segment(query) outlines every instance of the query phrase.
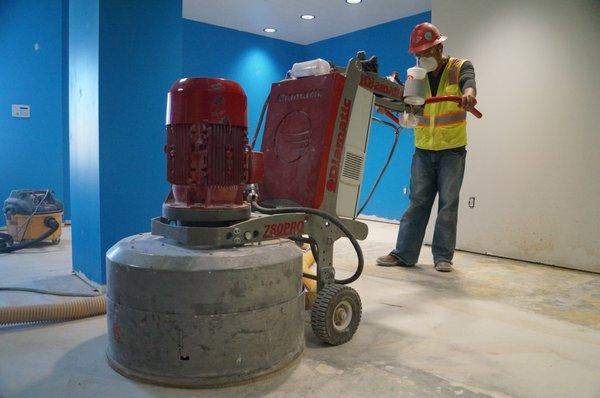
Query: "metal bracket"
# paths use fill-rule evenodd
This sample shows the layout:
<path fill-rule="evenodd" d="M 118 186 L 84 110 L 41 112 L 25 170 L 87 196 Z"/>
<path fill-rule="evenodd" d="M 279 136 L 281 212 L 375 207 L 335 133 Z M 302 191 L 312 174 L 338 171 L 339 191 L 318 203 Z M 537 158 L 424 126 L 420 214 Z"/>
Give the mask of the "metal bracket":
<path fill-rule="evenodd" d="M 399 112 L 404 112 L 406 106 L 404 102 L 394 101 L 380 97 L 376 97 L 375 100 L 375 104 L 377 107 L 381 107 L 392 111 Z"/>
<path fill-rule="evenodd" d="M 317 286 L 318 290 L 335 280 L 335 270 L 333 266 L 333 248 L 335 241 L 344 236 L 343 232 L 332 223 L 316 215 L 301 213 L 295 213 L 271 215 L 265 215 L 253 212 L 251 218 L 225 227 L 190 227 L 176 225 L 161 217 L 153 218 L 151 224 L 151 233 L 173 240 L 180 244 L 201 249 L 230 248 L 250 244 L 259 244 L 264 241 L 293 236 L 308 235 L 316 241 L 319 252 L 317 260 Z M 351 219 L 342 218 L 340 219 L 358 240 L 364 240 L 368 234 L 367 224 Z"/>

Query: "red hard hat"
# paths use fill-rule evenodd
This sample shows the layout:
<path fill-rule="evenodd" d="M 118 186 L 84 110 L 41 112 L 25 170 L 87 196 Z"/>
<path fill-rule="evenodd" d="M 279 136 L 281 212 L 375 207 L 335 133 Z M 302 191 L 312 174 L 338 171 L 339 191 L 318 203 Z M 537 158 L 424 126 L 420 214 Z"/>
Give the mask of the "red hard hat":
<path fill-rule="evenodd" d="M 442 36 L 438 28 L 430 23 L 426 22 L 417 25 L 412 31 L 410 37 L 409 53 L 415 54 L 426 50 L 446 40 L 447 36 Z"/>

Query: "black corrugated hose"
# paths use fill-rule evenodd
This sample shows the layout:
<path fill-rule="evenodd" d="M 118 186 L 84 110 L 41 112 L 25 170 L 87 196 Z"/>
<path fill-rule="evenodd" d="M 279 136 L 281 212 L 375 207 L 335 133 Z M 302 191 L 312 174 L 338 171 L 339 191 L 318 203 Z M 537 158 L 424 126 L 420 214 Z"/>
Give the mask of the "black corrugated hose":
<path fill-rule="evenodd" d="M 338 218 L 324 211 L 306 207 L 289 207 L 267 208 L 261 206 L 254 202 L 252 204 L 253 211 L 254 210 L 264 214 L 278 214 L 303 213 L 316 215 L 331 222 L 333 224 L 339 228 L 350 241 L 356 252 L 358 260 L 358 264 L 355 273 L 348 278 L 340 280 L 335 280 L 336 283 L 341 284 L 349 284 L 357 280 L 362 273 L 364 265 L 364 257 L 360 246 L 357 240 L 349 229 L 344 225 L 342 221 Z"/>

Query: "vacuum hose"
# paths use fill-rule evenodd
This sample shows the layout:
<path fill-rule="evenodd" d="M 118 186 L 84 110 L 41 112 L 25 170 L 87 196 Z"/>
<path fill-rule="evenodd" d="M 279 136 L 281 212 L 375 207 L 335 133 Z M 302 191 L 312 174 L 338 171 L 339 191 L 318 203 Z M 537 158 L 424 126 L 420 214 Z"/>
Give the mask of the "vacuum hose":
<path fill-rule="evenodd" d="M 0 325 L 41 322 L 48 321 L 62 321 L 82 318 L 104 314 L 106 311 L 106 295 L 100 295 L 102 296 L 90 297 L 64 302 L 48 304 L 36 305 L 16 306 L 0 307 Z"/>
<path fill-rule="evenodd" d="M 336 217 L 326 212 L 311 208 L 303 207 L 292 207 L 270 208 L 266 208 L 259 205 L 253 201 L 252 206 L 253 210 L 257 211 L 264 214 L 278 214 L 303 213 L 316 215 L 329 221 L 340 229 L 350 241 L 356 252 L 358 260 L 358 264 L 355 273 L 348 278 L 340 280 L 335 279 L 335 283 L 342 284 L 349 284 L 357 280 L 362 273 L 364 265 L 364 257 L 360 246 L 357 240 L 349 229 Z"/>
<path fill-rule="evenodd" d="M 26 248 L 31 246 L 46 239 L 52 235 L 60 226 L 58 222 L 54 218 L 49 216 L 44 219 L 44 225 L 49 229 L 45 232 L 33 240 L 18 244 L 12 245 L 13 240 L 11 236 L 6 234 L 0 234 L 0 253 L 8 253 Z"/>

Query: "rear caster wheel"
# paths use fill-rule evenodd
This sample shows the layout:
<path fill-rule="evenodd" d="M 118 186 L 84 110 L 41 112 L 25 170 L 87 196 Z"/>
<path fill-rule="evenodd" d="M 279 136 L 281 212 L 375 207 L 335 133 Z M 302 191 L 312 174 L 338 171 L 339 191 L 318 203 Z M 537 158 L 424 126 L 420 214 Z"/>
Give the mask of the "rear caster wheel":
<path fill-rule="evenodd" d="M 357 292 L 352 288 L 348 286 L 336 284 L 329 284 L 319 291 L 311 312 L 311 326 L 316 336 L 321 340 L 332 345 L 338 345 L 346 343 L 352 338 L 356 331 L 360 322 L 362 309 L 361 301 Z"/>
<path fill-rule="evenodd" d="M 51 240 L 51 243 L 54 245 L 56 245 L 60 243 L 60 238 L 55 239 Z"/>

